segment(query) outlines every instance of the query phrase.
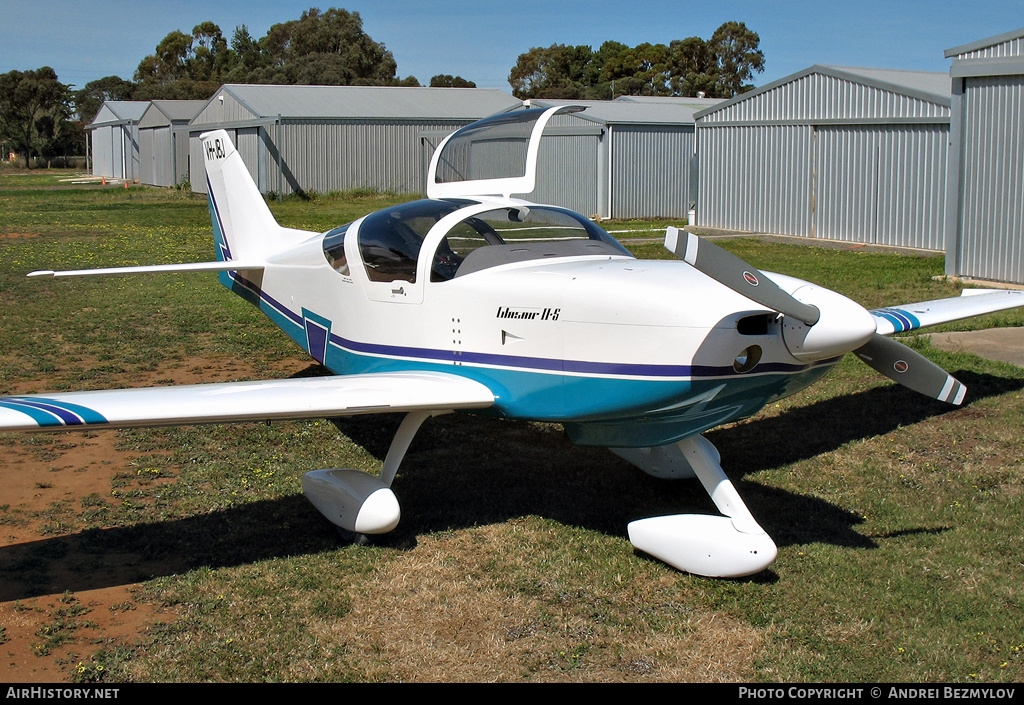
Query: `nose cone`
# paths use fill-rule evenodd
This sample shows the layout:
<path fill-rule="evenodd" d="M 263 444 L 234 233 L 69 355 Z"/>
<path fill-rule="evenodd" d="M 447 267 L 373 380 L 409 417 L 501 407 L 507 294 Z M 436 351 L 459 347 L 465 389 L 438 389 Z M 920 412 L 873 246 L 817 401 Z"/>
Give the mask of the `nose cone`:
<path fill-rule="evenodd" d="M 810 284 L 806 284 L 793 291 L 793 296 L 802 302 L 816 306 L 821 312 L 819 321 L 811 327 L 788 316 L 783 319 L 785 343 L 791 355 L 800 361 L 810 362 L 832 358 L 847 353 L 867 343 L 875 333 L 876 328 L 874 319 L 868 311 L 855 302 L 835 292 Z"/>

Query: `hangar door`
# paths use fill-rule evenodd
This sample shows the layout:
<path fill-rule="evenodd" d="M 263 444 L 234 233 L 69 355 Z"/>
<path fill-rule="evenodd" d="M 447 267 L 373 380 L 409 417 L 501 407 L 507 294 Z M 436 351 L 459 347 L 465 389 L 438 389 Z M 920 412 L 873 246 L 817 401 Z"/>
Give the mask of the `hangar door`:
<path fill-rule="evenodd" d="M 815 126 L 813 136 L 811 220 L 812 237 L 871 244 L 939 250 L 943 248 L 943 224 L 948 130 L 945 125 L 923 124 L 898 125 L 841 125 Z"/>

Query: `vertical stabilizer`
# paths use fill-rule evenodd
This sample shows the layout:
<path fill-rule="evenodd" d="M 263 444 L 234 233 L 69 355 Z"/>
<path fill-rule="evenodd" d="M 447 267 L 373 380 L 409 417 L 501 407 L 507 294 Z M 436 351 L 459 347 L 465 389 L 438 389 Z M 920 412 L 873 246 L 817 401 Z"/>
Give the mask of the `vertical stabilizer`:
<path fill-rule="evenodd" d="M 260 260 L 294 240 L 278 225 L 226 131 L 217 130 L 200 135 L 207 174 L 210 203 L 218 260 Z"/>

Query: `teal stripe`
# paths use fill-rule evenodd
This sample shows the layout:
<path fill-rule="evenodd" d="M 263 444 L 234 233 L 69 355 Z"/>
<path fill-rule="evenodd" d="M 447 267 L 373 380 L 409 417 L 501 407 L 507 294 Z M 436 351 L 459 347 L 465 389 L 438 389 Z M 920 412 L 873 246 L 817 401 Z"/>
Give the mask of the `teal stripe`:
<path fill-rule="evenodd" d="M 55 415 L 37 408 L 11 401 L 4 400 L 0 400 L 0 407 L 15 411 L 20 412 L 30 417 L 41 427 L 62 426 L 63 424 L 59 418 Z"/>

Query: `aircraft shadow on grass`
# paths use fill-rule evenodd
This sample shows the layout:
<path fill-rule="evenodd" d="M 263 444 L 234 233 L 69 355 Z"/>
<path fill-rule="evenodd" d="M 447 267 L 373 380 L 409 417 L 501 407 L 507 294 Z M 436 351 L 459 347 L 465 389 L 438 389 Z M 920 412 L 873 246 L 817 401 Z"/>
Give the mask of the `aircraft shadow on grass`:
<path fill-rule="evenodd" d="M 603 448 L 574 447 L 558 428 L 456 413 L 430 420 L 412 446 L 396 480 L 403 492 L 403 520 L 396 530 L 374 541 L 401 551 L 415 545 L 417 535 L 535 516 L 620 537 L 627 521 L 661 511 L 716 512 L 697 480 L 662 480 L 648 476 Z M 188 518 L 113 528 L 97 529 L 0 548 L 0 602 L 123 585 L 203 567 L 220 568 L 284 557 L 334 551 L 340 543 L 336 532 L 300 493 L 273 500 L 264 500 Z M 723 463 L 755 515 L 781 546 L 814 542 L 868 550 L 878 544 L 856 531 L 860 516 L 822 499 L 778 489 L 741 478 L 754 473 L 806 460 L 851 442 L 868 439 L 954 411 L 898 386 L 890 385 L 830 399 L 708 433 L 721 449 Z M 388 414 L 335 419 L 338 429 L 377 458 L 383 458 L 402 416 Z M 961 370 L 955 375 L 971 388 L 970 401 L 1024 389 L 1024 381 Z M 945 531 L 949 527 L 915 527 L 878 539 Z M 770 570 L 749 579 L 761 581 L 776 579 Z M 886 413 L 864 413 L 865 409 L 884 409 Z"/>

